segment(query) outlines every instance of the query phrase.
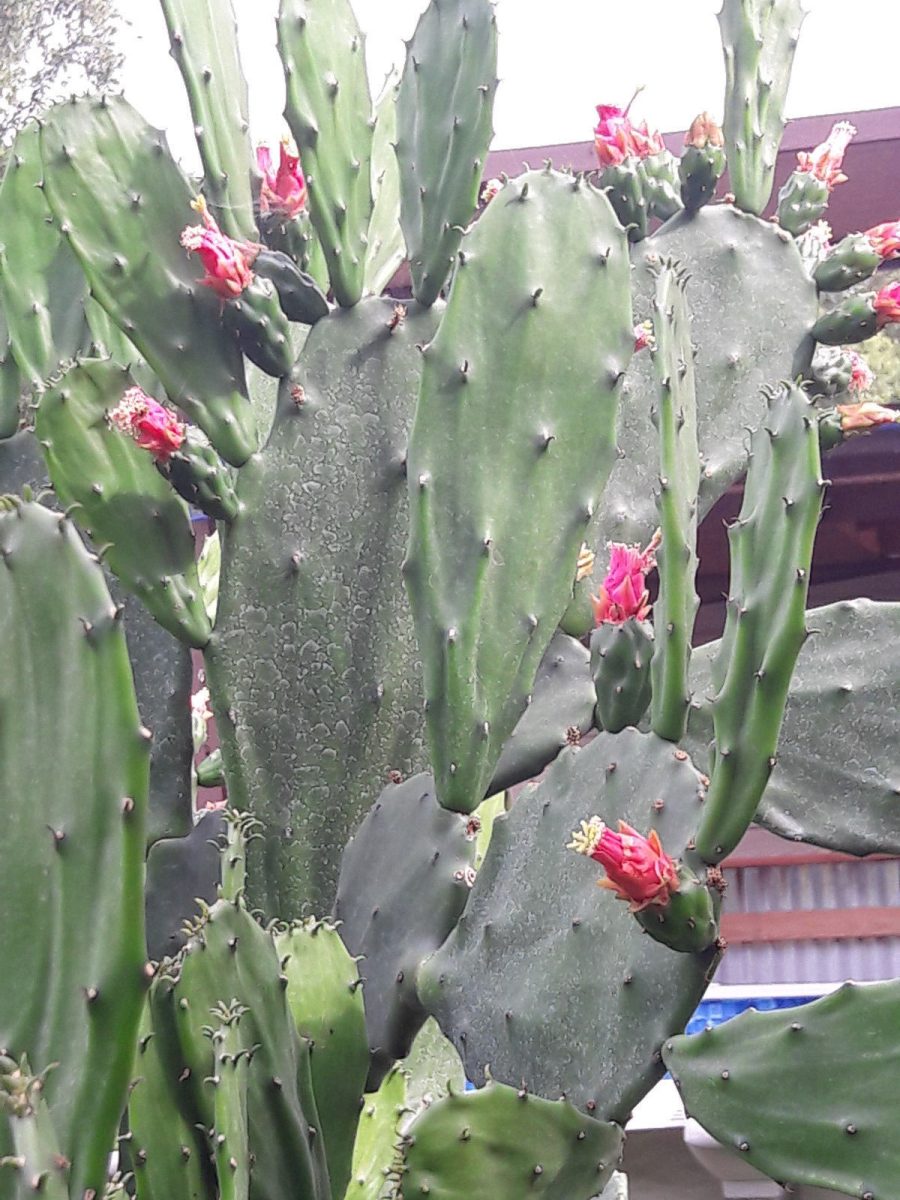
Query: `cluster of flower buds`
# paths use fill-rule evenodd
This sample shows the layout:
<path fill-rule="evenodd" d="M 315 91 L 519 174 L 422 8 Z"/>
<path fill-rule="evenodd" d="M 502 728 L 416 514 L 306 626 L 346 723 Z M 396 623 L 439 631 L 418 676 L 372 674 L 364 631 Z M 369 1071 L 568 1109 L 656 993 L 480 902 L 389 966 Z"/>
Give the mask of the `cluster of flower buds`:
<path fill-rule="evenodd" d="M 173 412 L 135 386 L 127 389 L 118 403 L 108 414 L 108 420 L 112 426 L 133 439 L 138 446 L 149 451 L 158 462 L 166 463 L 172 455 L 179 450 L 184 442 L 186 434 L 186 427 Z"/>
<path fill-rule="evenodd" d="M 241 295 L 253 280 L 252 265 L 261 248 L 255 244 L 239 242 L 225 235 L 209 212 L 204 198 L 200 196 L 192 202 L 192 208 L 200 214 L 202 225 L 186 227 L 182 232 L 180 240 L 184 248 L 198 255 L 206 272 L 200 283 L 212 290 L 224 300 L 231 300 Z"/>
<path fill-rule="evenodd" d="M 655 552 L 660 542 L 660 536 L 658 532 L 645 549 L 620 543 L 610 543 L 610 566 L 597 595 L 592 600 L 594 611 L 595 624 L 610 623 L 620 624 L 630 619 L 645 620 L 650 611 L 649 594 L 646 584 L 646 573 L 656 566 Z"/>
<path fill-rule="evenodd" d="M 262 177 L 259 200 L 260 213 L 264 215 L 272 213 L 289 220 L 297 217 L 307 206 L 307 184 L 296 149 L 285 139 L 280 143 L 278 165 L 274 164 L 271 150 L 266 144 L 258 145 L 256 153 L 257 165 Z"/>

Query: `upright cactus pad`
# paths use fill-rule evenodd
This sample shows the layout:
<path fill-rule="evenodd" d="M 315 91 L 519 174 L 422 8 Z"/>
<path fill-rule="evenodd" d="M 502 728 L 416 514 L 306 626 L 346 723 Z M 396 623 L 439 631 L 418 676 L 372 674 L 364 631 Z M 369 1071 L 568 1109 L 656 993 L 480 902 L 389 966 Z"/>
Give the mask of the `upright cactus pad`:
<path fill-rule="evenodd" d="M 525 708 L 540 660 L 571 597 L 577 557 L 614 457 L 614 433 L 619 384 L 633 345 L 625 238 L 605 197 L 585 181 L 546 169 L 502 189 L 466 239 L 445 314 L 435 339 L 426 350 L 421 392 L 411 442 L 408 469 L 412 525 L 406 575 L 423 661 L 430 747 L 440 802 L 459 811 L 470 812 L 482 801 L 505 742 Z M 569 338 L 573 322 L 591 314 L 578 341 Z"/>
<path fill-rule="evenodd" d="M 37 505 L 6 497 L 0 503 L 0 650 L 4 667 L 0 680 L 0 785 L 6 830 L 0 851 L 0 960 L 16 967 L 0 973 L 0 1045 L 40 1073 L 55 1064 L 44 1089 L 61 1149 L 72 1164 L 71 1194 L 101 1191 L 130 1076 L 134 1043 L 146 984 L 142 893 L 149 758 L 148 737 L 139 722 L 124 635 L 100 567 L 85 549 L 69 521 Z"/>
<path fill-rule="evenodd" d="M 696 536 L 700 467 L 697 443 L 697 414 L 691 324 L 684 280 L 668 265 L 660 272 L 653 309 L 653 325 L 656 345 L 653 353 L 658 392 L 653 417 L 658 430 L 660 466 L 657 503 L 662 540 L 657 555 L 659 594 L 654 606 L 654 651 L 651 667 L 652 689 L 650 727 L 658 736 L 677 742 L 685 731 L 689 706 L 688 671 L 694 622 L 699 602 L 693 582 L 697 567 Z"/>
<path fill-rule="evenodd" d="M 405 1057 L 426 1017 L 415 987 L 421 962 L 442 944 L 455 925 L 468 900 L 475 849 L 475 831 L 461 815 L 446 812 L 436 802 L 432 778 L 420 775 L 385 790 L 344 851 L 335 907 L 341 936 L 350 953 L 361 956 L 361 975 L 365 978 L 364 995 L 371 1061 L 368 1086 L 375 1088 L 396 1059 Z M 406 849 L 398 862 L 395 849 L 401 839 Z"/>
<path fill-rule="evenodd" d="M 344 307 L 355 305 L 362 294 L 372 201 L 370 170 L 372 147 L 372 109 L 365 64 L 364 40 L 348 0 L 282 0 L 278 20 L 278 42 L 284 66 L 287 89 L 286 118 L 303 157 L 309 193 L 310 217 L 321 242 L 335 299 Z"/>
<path fill-rule="evenodd" d="M 793 667 L 806 636 L 805 610 L 812 551 L 826 485 L 821 476 L 818 427 L 808 396 L 797 385 L 784 385 L 769 396 L 769 416 L 751 440 L 751 458 L 740 515 L 729 529 L 731 572 L 725 631 L 711 672 L 715 695 L 712 706 L 716 748 L 712 763 L 710 791 L 696 840 L 698 853 L 706 862 L 717 863 L 733 850 L 752 820 L 776 760 L 778 738 Z"/>
<path fill-rule="evenodd" d="M 248 90 L 241 68 L 232 0 L 160 0 L 169 33 L 171 53 L 182 75 L 189 100 L 196 138 L 204 170 L 204 185 L 220 227 L 233 238 L 256 240 L 251 177 L 255 168 L 249 133 Z"/>
<path fill-rule="evenodd" d="M 217 625 L 206 655 L 233 805 L 251 807 L 263 826 L 263 838 L 252 846 L 251 894 L 255 903 L 281 918 L 326 914 L 332 906 L 342 846 L 371 805 L 391 769 L 405 773 L 424 764 L 420 669 L 400 570 L 406 543 L 404 466 L 408 431 L 421 369 L 420 345 L 431 338 L 439 312 L 373 298 L 348 311 L 337 310 L 314 327 L 305 346 L 302 369 L 282 386 L 275 426 L 265 450 L 240 473 L 239 496 L 245 507 L 225 536 Z"/>
<path fill-rule="evenodd" d="M 867 985 L 848 984 L 816 1002 L 781 1012 L 747 1012 L 706 1033 L 673 1039 L 664 1049 L 665 1061 L 681 1091 L 687 1111 L 725 1145 L 733 1148 L 750 1164 L 783 1183 L 830 1189 L 852 1196 L 894 1199 L 900 1177 L 900 1144 L 895 1138 L 900 1067 L 896 1020 L 900 998 L 900 984 L 893 982 Z"/>
<path fill-rule="evenodd" d="M 726 87 L 724 129 L 731 190 L 740 209 L 761 216 L 771 195 L 777 157 L 785 122 L 784 109 L 794 54 L 804 13 L 801 0 L 724 0 L 719 19 L 726 71 Z"/>
<path fill-rule="evenodd" d="M 190 185 L 168 153 L 163 135 L 149 126 L 123 99 L 113 98 L 74 101 L 54 108 L 40 132 L 45 191 L 51 210 L 80 261 L 94 296 L 130 338 L 164 385 L 169 398 L 205 431 L 216 448 L 233 465 L 243 464 L 255 448 L 256 437 L 251 408 L 246 398 L 242 358 L 232 338 L 221 325 L 219 300 L 200 284 L 198 270 L 178 241 L 183 228 L 195 222 Z"/>
<path fill-rule="evenodd" d="M 597 867 L 566 848 L 574 828 L 594 813 L 612 827 L 621 818 L 644 833 L 653 827 L 671 856 L 682 854 L 700 818 L 704 795 L 703 782 L 683 751 L 652 735 L 626 729 L 618 735 L 600 734 L 584 748 L 563 751 L 540 784 L 520 795 L 507 816 L 498 818 L 468 905 L 453 934 L 420 970 L 419 996 L 460 1051 L 470 1079 L 480 1085 L 488 1076 L 553 1100 L 561 1096 L 593 1116 L 623 1121 L 662 1073 L 658 1048 L 671 1031 L 682 1029 L 703 992 L 716 955 L 678 954 L 646 936 L 625 905 L 597 887 Z"/>
<path fill-rule="evenodd" d="M 497 20 L 490 0 L 432 0 L 422 15 L 409 45 L 397 99 L 397 155 L 400 166 L 401 222 L 409 256 L 414 296 L 426 307 L 436 300 L 449 274 L 465 230 L 475 210 L 489 146 L 493 136 L 492 110 L 497 84 Z"/>
<path fill-rule="evenodd" d="M 372 149 L 372 181 L 373 207 L 368 230 L 364 282 L 365 290 L 378 295 L 388 286 L 406 258 L 406 247 L 400 223 L 400 175 L 394 144 L 396 140 L 396 95 L 400 75 L 395 69 L 388 77 L 376 105 Z"/>

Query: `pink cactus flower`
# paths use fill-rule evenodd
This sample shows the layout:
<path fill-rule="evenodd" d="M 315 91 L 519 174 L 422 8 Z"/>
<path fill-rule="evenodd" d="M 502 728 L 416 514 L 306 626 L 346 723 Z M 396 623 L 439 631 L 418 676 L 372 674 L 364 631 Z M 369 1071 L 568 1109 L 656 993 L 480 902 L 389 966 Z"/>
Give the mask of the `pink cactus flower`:
<path fill-rule="evenodd" d="M 874 381 L 874 374 L 865 359 L 857 351 L 850 350 L 846 352 L 851 365 L 851 375 L 847 390 L 858 395 L 869 389 Z"/>
<path fill-rule="evenodd" d="M 641 159 L 660 153 L 665 149 L 659 131 L 650 131 L 645 120 L 640 124 L 630 121 L 628 110 L 609 105 L 597 105 L 599 121 L 594 131 L 597 157 L 601 168 L 619 165 L 630 157 Z"/>
<path fill-rule="evenodd" d="M 656 343 L 654 334 L 652 321 L 648 320 L 634 326 L 634 352 L 636 353 L 645 349 L 655 350 Z"/>
<path fill-rule="evenodd" d="M 884 260 L 900 257 L 900 220 L 880 224 L 867 230 L 864 235 L 875 251 Z"/>
<path fill-rule="evenodd" d="M 181 446 L 185 438 L 185 426 L 173 412 L 135 386 L 126 390 L 118 404 L 108 414 L 108 420 L 112 426 L 133 439 L 138 446 L 149 451 L 158 462 L 165 463 Z"/>
<path fill-rule="evenodd" d="M 253 277 L 250 267 L 259 250 L 257 246 L 236 241 L 223 233 L 208 210 L 204 199 L 201 195 L 191 205 L 201 215 L 203 226 L 188 226 L 182 231 L 180 242 L 185 249 L 198 254 L 206 273 L 201 283 L 211 289 L 225 301 L 238 297 L 252 281 Z"/>
<path fill-rule="evenodd" d="M 295 218 L 307 205 L 307 185 L 298 155 L 286 140 L 282 140 L 279 150 L 279 162 L 277 168 L 273 164 L 271 151 L 267 145 L 258 145 L 256 153 L 258 167 L 262 175 L 260 195 L 260 213 L 265 214 L 272 212 L 289 219 Z"/>
<path fill-rule="evenodd" d="M 900 281 L 896 281 L 881 289 L 875 297 L 873 302 L 876 318 L 876 327 L 880 330 L 886 325 L 900 322 Z"/>
<path fill-rule="evenodd" d="M 851 405 L 839 405 L 836 410 L 840 416 L 841 430 L 845 435 L 864 431 L 884 425 L 897 423 L 900 418 L 900 412 L 883 406 L 871 401 L 866 401 Z"/>
<path fill-rule="evenodd" d="M 610 562 L 608 571 L 597 596 L 591 597 L 594 612 L 595 624 L 610 623 L 620 624 L 631 618 L 645 620 L 650 611 L 649 596 L 645 579 L 646 573 L 655 566 L 655 552 L 661 539 L 658 532 L 643 552 L 640 547 L 617 543 L 610 543 Z"/>
<path fill-rule="evenodd" d="M 858 131 L 850 122 L 842 121 L 834 125 L 827 139 L 810 152 L 798 152 L 798 169 L 811 174 L 826 185 L 829 192 L 838 184 L 846 181 L 847 176 L 841 171 L 844 155 L 850 142 Z"/>
<path fill-rule="evenodd" d="M 612 830 L 596 816 L 589 821 L 582 821 L 580 830 L 573 833 L 573 839 L 568 847 L 600 863 L 606 871 L 606 878 L 599 880 L 599 886 L 613 891 L 617 898 L 628 901 L 633 913 L 652 906 L 665 907 L 679 887 L 677 864 L 663 849 L 657 833 L 652 829 L 646 838 L 623 820 L 618 821 L 618 833 Z"/>

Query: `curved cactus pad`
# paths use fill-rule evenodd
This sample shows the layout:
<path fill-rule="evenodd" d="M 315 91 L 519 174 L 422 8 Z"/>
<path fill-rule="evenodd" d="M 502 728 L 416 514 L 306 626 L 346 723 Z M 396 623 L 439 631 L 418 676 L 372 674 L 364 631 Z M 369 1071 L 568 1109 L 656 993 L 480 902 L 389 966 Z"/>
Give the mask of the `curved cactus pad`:
<path fill-rule="evenodd" d="M 75 505 L 74 518 L 91 536 L 96 548 L 106 547 L 106 560 L 124 586 L 138 596 L 162 626 L 193 647 L 202 647 L 209 638 L 210 626 L 202 600 L 188 508 L 154 467 L 152 456 L 129 437 L 110 426 L 107 415 L 133 381 L 126 370 L 109 361 L 87 360 L 71 368 L 42 398 L 36 421 L 36 432 L 43 445 L 50 479 L 62 505 Z"/>
<path fill-rule="evenodd" d="M 439 313 L 372 298 L 319 320 L 309 335 L 296 377 L 283 384 L 273 431 L 265 450 L 242 471 L 237 488 L 244 508 L 225 535 L 217 624 L 207 654 L 209 678 L 223 744 L 231 804 L 250 808 L 263 825 L 262 838 L 250 846 L 252 902 L 281 919 L 324 914 L 332 905 L 341 849 L 376 798 L 390 769 L 408 773 L 425 765 L 420 665 L 400 569 L 407 541 L 404 465 L 407 437 L 422 365 L 418 345 L 430 339 Z"/>
<path fill-rule="evenodd" d="M 474 214 L 488 150 L 493 136 L 492 111 L 497 85 L 497 23 L 492 0 L 433 0 L 422 15 L 407 49 L 405 65 L 397 96 L 397 157 L 400 167 L 401 222 L 408 250 L 414 296 L 425 306 L 435 302 L 446 280 L 466 228 Z"/>
<path fill-rule="evenodd" d="M 200 269 L 179 243 L 181 231 L 198 220 L 191 207 L 193 189 L 168 152 L 163 135 L 149 126 L 122 98 L 90 98 L 52 108 L 40 133 L 46 197 L 89 281 L 93 295 L 136 346 L 175 403 L 204 430 L 219 453 L 235 466 L 243 463 L 257 446 L 251 405 L 247 402 L 242 357 L 220 320 L 221 301 L 200 283 Z"/>
<path fill-rule="evenodd" d="M 896 752 L 900 731 L 896 699 L 900 669 L 900 604 L 859 599 L 807 610 L 807 624 L 812 635 L 801 649 L 791 681 L 777 752 L 777 762 L 765 790 L 755 819 L 779 836 L 853 854 L 900 853 L 900 797 L 896 775 Z M 694 698 L 685 746 L 703 763 L 712 733 L 711 708 L 707 699 L 711 690 L 710 666 L 720 647 L 716 641 L 696 651 L 692 672 Z"/>
<path fill-rule="evenodd" d="M 350 1179 L 352 1155 L 369 1062 L 366 1025 L 359 971 L 334 927 L 322 921 L 311 919 L 274 933 L 275 946 L 287 981 L 286 994 L 289 1008 L 301 1037 L 311 1043 L 311 1075 L 334 1200 L 342 1200 Z"/>
<path fill-rule="evenodd" d="M 656 288 L 656 269 L 664 259 L 674 259 L 689 276 L 686 292 L 691 318 L 697 412 L 697 438 L 701 461 L 699 520 L 746 467 L 748 455 L 747 430 L 759 426 L 767 409 L 760 389 L 780 379 L 790 379 L 803 370 L 813 349 L 807 337 L 818 315 L 816 291 L 792 238 L 776 227 L 724 204 L 678 215 L 634 249 L 635 321 L 649 319 Z M 646 353 L 635 354 L 625 382 L 618 439 L 620 455 L 599 506 L 597 556 L 604 560 L 606 540 L 646 543 L 659 523 L 654 499 L 658 486 L 659 461 L 646 450 L 658 440 L 650 416 L 656 388 L 653 365 Z"/>
<path fill-rule="evenodd" d="M 596 864 L 566 848 L 573 830 L 594 813 L 612 827 L 622 818 L 643 833 L 656 828 L 667 854 L 681 855 L 696 826 L 704 794 L 702 780 L 683 752 L 654 735 L 627 729 L 616 735 L 601 733 L 584 748 L 563 751 L 540 784 L 521 794 L 506 817 L 499 817 L 466 910 L 446 944 L 420 968 L 419 995 L 462 1054 L 469 1078 L 480 1084 L 487 1075 L 553 1099 L 563 1096 L 595 1116 L 622 1120 L 663 1073 L 658 1050 L 664 1039 L 683 1028 L 706 987 L 714 956 L 675 953 L 646 936 L 625 905 L 595 886 L 602 873 Z"/>
<path fill-rule="evenodd" d="M 406 1055 L 426 1016 L 415 990 L 420 962 L 441 945 L 454 926 L 468 899 L 476 830 L 460 815 L 443 810 L 436 802 L 432 777 L 422 774 L 385 790 L 344 851 L 335 907 L 341 936 L 350 953 L 362 956 L 360 972 L 364 979 L 364 999 L 372 1063 L 368 1087 L 375 1088 L 395 1060 Z"/>
<path fill-rule="evenodd" d="M 104 1187 L 108 1157 L 125 1100 L 143 995 L 146 988 L 142 888 L 150 745 L 140 725 L 124 636 L 101 571 L 65 517 L 7 497 L 0 501 L 0 781 L 5 835 L 0 846 L 0 960 L 9 967 L 0 973 L 0 1045 L 41 1073 L 53 1064 L 44 1092 L 64 1154 L 72 1161 L 72 1195 Z M 5 1131 L 0 1127 L 0 1157 L 4 1153 Z"/>
<path fill-rule="evenodd" d="M 621 1127 L 589 1118 L 564 1100 L 550 1101 L 529 1095 L 526 1091 L 492 1082 L 479 1091 L 447 1096 L 424 1111 L 411 1125 L 404 1140 L 404 1168 L 401 1185 L 402 1200 L 413 1200 L 426 1194 L 433 1200 L 462 1200 L 489 1195 L 497 1200 L 520 1200 L 525 1196 L 551 1200 L 589 1200 L 600 1193 L 619 1161 L 623 1137 Z"/>
<path fill-rule="evenodd" d="M 410 540 L 406 577 L 423 661 L 430 751 L 440 802 L 459 811 L 472 811 L 483 799 L 505 742 L 525 708 L 542 657 L 571 599 L 577 558 L 614 458 L 614 431 L 620 381 L 634 345 L 626 239 L 605 196 L 584 180 L 548 170 L 528 173 L 501 189 L 467 237 L 440 329 L 425 351 L 421 390 L 409 450 Z"/>
<path fill-rule="evenodd" d="M 538 775 L 557 755 L 566 744 L 576 743 L 592 726 L 596 696 L 591 675 L 589 652 L 581 643 L 561 632 L 556 632 L 537 671 L 530 703 L 505 744 L 487 792 L 492 795 Z"/>
<path fill-rule="evenodd" d="M 221 874 L 220 861 L 226 834 L 226 820 L 223 811 L 210 809 L 203 813 L 191 831 L 184 837 L 166 837 L 153 844 L 147 856 L 145 896 L 147 943 L 149 958 L 157 961 L 176 955 L 187 940 L 184 923 L 196 921 L 200 914 L 200 905 L 210 905 L 216 900 Z"/>
<path fill-rule="evenodd" d="M 664 1058 L 683 1096 L 686 1110 L 723 1144 L 739 1151 L 745 1160 L 781 1183 L 812 1185 L 874 1200 L 897 1200 L 900 1175 L 900 1142 L 896 1135 L 900 1095 L 900 1044 L 897 1039 L 897 1015 L 900 1008 L 900 981 L 866 985 L 847 984 L 821 1000 L 785 1011 L 764 1013 L 750 1011 L 702 1034 L 674 1039 L 664 1047 Z"/>

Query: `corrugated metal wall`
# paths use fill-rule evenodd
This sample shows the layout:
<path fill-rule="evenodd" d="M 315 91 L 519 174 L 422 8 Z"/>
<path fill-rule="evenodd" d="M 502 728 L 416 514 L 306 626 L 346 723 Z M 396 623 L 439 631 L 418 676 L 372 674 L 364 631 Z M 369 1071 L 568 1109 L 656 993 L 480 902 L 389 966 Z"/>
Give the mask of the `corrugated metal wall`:
<path fill-rule="evenodd" d="M 900 860 L 821 863 L 790 866 L 756 866 L 728 870 L 727 911 L 752 912 L 843 909 L 854 907 L 900 907 Z M 730 946 L 716 975 L 717 984 L 764 984 L 866 980 L 900 977 L 900 938 L 860 938 Z"/>

